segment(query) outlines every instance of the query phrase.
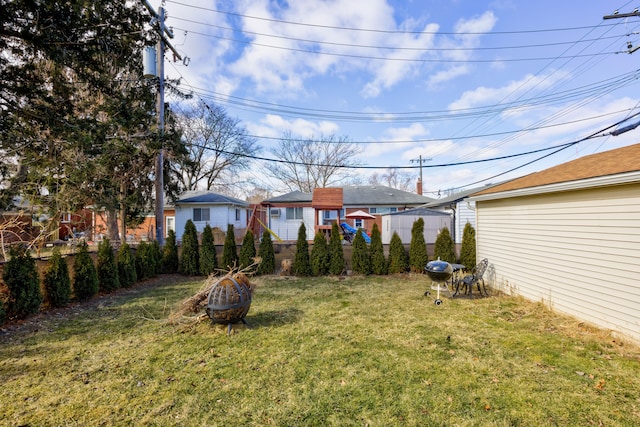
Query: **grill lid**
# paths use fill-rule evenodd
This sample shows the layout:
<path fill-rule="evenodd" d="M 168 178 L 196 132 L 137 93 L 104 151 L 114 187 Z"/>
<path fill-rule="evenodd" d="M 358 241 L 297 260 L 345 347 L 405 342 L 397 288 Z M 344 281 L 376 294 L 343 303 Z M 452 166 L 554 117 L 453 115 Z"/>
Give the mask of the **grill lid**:
<path fill-rule="evenodd" d="M 432 280 L 437 282 L 441 282 L 449 280 L 453 272 L 453 267 L 447 262 L 439 259 L 429 262 L 425 268 L 426 273 Z"/>

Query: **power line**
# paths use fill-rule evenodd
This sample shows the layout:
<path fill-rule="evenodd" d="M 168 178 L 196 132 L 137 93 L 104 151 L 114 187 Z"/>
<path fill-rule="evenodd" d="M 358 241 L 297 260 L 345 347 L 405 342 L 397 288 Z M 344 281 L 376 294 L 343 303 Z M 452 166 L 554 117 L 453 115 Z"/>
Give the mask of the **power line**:
<path fill-rule="evenodd" d="M 426 48 L 418 47 L 394 46 L 367 45 L 314 40 L 280 35 L 262 33 L 235 28 L 228 27 L 172 16 L 172 18 L 176 20 L 232 32 L 272 38 L 303 43 L 308 43 L 320 45 L 326 45 L 355 48 L 374 49 L 390 49 L 400 51 L 410 51 L 433 52 L 444 51 L 448 52 L 453 51 L 467 51 L 527 49 L 559 46 L 577 43 L 573 41 L 556 42 L 535 44 L 504 46 L 476 47 L 445 47 L 441 48 L 433 47 Z M 618 35 L 582 40 L 579 42 L 584 43 L 606 40 L 615 38 L 628 37 L 629 34 Z M 174 27 L 174 29 L 191 33 L 207 37 L 218 38 L 220 37 L 211 34 L 199 32 L 189 29 L 178 27 Z M 226 39 L 234 41 L 234 39 Z"/>
<path fill-rule="evenodd" d="M 344 27 L 318 24 L 297 22 L 242 14 L 233 12 L 198 6 L 171 0 L 166 2 L 191 8 L 208 11 L 213 13 L 227 15 L 242 18 L 246 18 L 282 24 L 338 30 L 390 34 L 432 34 L 455 35 L 507 35 L 571 31 L 582 30 L 592 28 L 594 26 L 586 26 L 528 30 L 512 31 L 471 32 L 422 31 L 394 30 L 389 30 L 362 28 Z"/>

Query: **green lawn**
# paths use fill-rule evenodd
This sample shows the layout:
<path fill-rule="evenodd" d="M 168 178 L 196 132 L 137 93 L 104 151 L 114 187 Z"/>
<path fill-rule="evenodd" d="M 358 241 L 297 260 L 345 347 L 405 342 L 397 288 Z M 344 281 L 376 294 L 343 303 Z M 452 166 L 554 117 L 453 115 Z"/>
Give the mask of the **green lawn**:
<path fill-rule="evenodd" d="M 544 306 L 504 295 L 472 300 L 444 298 L 444 304 L 435 306 L 432 298 L 423 296 L 428 278 L 424 276 L 401 276 L 336 279 L 259 278 L 247 320 L 252 328 L 237 324 L 229 337 L 225 326 L 186 319 L 178 324 L 167 322 L 171 313 L 177 311 L 181 302 L 202 288 L 203 281 L 172 276 L 83 305 L 37 316 L 25 325 L 0 333 L 0 425 L 43 425 L 276 426 L 351 425 L 364 426 L 445 425 L 474 426 L 640 426 L 640 349 L 572 319 L 549 312 Z"/>

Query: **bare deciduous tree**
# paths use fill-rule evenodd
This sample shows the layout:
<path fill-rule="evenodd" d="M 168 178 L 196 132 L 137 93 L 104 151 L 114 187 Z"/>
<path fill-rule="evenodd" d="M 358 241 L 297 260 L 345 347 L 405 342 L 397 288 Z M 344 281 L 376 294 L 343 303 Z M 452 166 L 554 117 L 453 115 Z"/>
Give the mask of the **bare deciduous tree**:
<path fill-rule="evenodd" d="M 383 185 L 405 191 L 413 191 L 413 184 L 414 176 L 410 173 L 402 171 L 396 168 L 389 168 L 381 173 L 376 172 L 369 177 L 369 185 Z"/>
<path fill-rule="evenodd" d="M 268 167 L 271 176 L 281 182 L 291 191 L 297 190 L 309 193 L 315 188 L 323 188 L 344 182 L 355 176 L 355 172 L 352 168 L 360 165 L 357 158 L 361 151 L 360 147 L 348 141 L 347 137 L 339 137 L 332 135 L 327 137 L 323 136 L 318 140 L 312 139 L 293 139 L 290 134 L 285 134 L 277 146 L 272 152 L 281 162 L 271 163 Z"/>
<path fill-rule="evenodd" d="M 177 115 L 177 121 L 182 131 L 182 137 L 188 151 L 187 157 L 171 159 L 171 173 L 179 183 L 181 191 L 222 189 L 237 181 L 238 174 L 249 166 L 251 162 L 251 156 L 255 155 L 260 149 L 255 139 L 247 136 L 245 128 L 241 125 L 239 119 L 231 118 L 223 107 L 215 105 L 210 106 L 202 101 L 192 108 L 181 111 Z"/>

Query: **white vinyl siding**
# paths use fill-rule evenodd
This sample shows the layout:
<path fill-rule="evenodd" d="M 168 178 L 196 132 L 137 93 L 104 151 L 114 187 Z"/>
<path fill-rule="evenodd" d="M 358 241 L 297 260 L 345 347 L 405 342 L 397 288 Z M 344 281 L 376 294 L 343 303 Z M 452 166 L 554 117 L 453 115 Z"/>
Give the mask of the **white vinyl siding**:
<path fill-rule="evenodd" d="M 297 240 L 298 231 L 301 223 L 304 222 L 307 236 L 307 240 L 313 240 L 315 233 L 314 221 L 315 219 L 315 210 L 310 207 L 305 207 L 303 208 L 295 208 L 302 210 L 302 219 L 292 220 L 288 220 L 284 217 L 270 217 L 269 222 L 270 220 L 269 228 L 277 234 L 282 239 L 286 241 L 293 241 Z"/>
<path fill-rule="evenodd" d="M 476 201 L 477 227 L 477 259 L 489 258 L 490 266 L 487 276 L 493 287 L 509 294 L 517 294 L 534 301 L 540 301 L 550 308 L 569 314 L 596 325 L 613 330 L 640 341 L 640 197 L 640 183 L 542 195 L 491 200 Z"/>

